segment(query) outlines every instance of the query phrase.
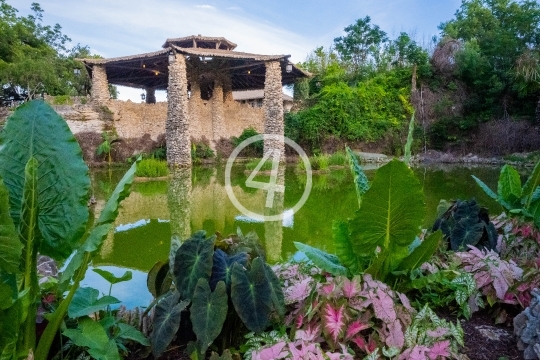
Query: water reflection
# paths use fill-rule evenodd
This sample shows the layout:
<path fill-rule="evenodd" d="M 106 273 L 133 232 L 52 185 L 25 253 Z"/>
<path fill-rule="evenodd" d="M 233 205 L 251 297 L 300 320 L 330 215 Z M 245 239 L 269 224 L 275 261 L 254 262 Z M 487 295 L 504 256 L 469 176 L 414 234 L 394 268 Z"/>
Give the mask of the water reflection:
<path fill-rule="evenodd" d="M 267 261 L 273 263 L 281 261 L 283 236 L 283 220 L 277 220 L 275 221 L 264 221 L 264 231 L 265 249 Z M 274 199 L 271 207 L 265 207 L 264 214 L 266 216 L 270 216 L 282 214 L 284 211 L 284 201 L 285 193 L 277 191 L 278 192 L 274 192 Z M 278 170 L 276 181 L 276 186 L 285 186 L 285 165 L 280 163 Z M 266 198 L 263 199 L 266 206 Z"/>
<path fill-rule="evenodd" d="M 172 268 L 174 261 L 174 257 L 183 240 L 188 239 L 191 234 L 191 226 L 190 222 L 191 218 L 192 190 L 192 174 L 191 169 L 172 169 L 167 191 L 167 202 L 170 215 L 171 245 L 170 247 L 169 260 Z"/>

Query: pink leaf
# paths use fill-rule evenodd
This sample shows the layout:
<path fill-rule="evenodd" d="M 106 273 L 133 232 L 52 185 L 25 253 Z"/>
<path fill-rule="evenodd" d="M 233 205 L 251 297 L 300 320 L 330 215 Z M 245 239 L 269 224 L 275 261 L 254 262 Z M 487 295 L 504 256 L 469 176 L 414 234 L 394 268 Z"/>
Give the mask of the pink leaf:
<path fill-rule="evenodd" d="M 397 292 L 398 296 L 401 301 L 401 302 L 405 308 L 411 312 L 413 312 L 414 311 L 411 305 L 410 304 L 409 300 L 406 295 L 405 295 L 401 293 Z"/>
<path fill-rule="evenodd" d="M 331 283 L 330 284 L 326 284 L 322 286 L 320 290 L 323 296 L 329 296 L 333 292 L 335 288 L 335 284 Z"/>
<path fill-rule="evenodd" d="M 309 342 L 320 342 L 319 337 L 321 333 L 321 325 L 319 324 L 315 325 L 309 324 L 306 330 L 297 330 L 295 334 L 295 339 L 297 340 L 301 340 Z"/>
<path fill-rule="evenodd" d="M 422 345 L 415 345 L 412 349 L 408 349 L 406 350 L 400 355 L 399 360 L 428 360 L 426 353 L 430 351 L 431 350 L 427 347 Z"/>
<path fill-rule="evenodd" d="M 359 294 L 361 289 L 359 283 L 354 279 L 351 281 L 345 278 L 343 284 L 343 292 L 344 296 L 350 299 L 351 298 L 358 295 Z"/>
<path fill-rule="evenodd" d="M 403 347 L 405 339 L 404 338 L 404 333 L 400 321 L 396 319 L 393 323 L 388 324 L 388 331 L 386 341 L 387 346 L 392 347 L 399 348 Z"/>
<path fill-rule="evenodd" d="M 385 292 L 381 288 L 377 288 L 376 293 L 378 297 L 372 297 L 374 310 L 376 317 L 382 320 L 387 323 L 392 323 L 395 321 L 397 316 L 394 307 L 394 302 L 392 298 Z M 369 293 L 372 294 L 372 292 Z"/>
<path fill-rule="evenodd" d="M 367 352 L 367 344 L 364 339 L 363 336 L 357 336 L 352 339 L 352 342 L 356 344 L 359 348 L 365 352 Z"/>
<path fill-rule="evenodd" d="M 433 345 L 433 346 L 429 351 L 428 355 L 431 360 L 435 360 L 439 357 L 441 357 L 445 358 L 450 357 L 450 354 L 448 350 L 450 346 L 450 342 L 449 340 L 445 340 L 445 341 L 438 342 Z"/>
<path fill-rule="evenodd" d="M 370 325 L 369 324 L 365 324 L 360 320 L 356 320 L 348 325 L 345 337 L 346 339 L 350 339 L 351 338 L 361 331 L 370 327 Z"/>
<path fill-rule="evenodd" d="M 447 329 L 443 327 L 438 327 L 437 329 L 433 330 L 427 330 L 426 333 L 429 336 L 433 338 L 437 338 L 442 337 L 448 334 L 448 329 Z"/>
<path fill-rule="evenodd" d="M 259 360 L 266 360 L 281 359 L 285 358 L 288 354 L 287 350 L 282 352 L 282 351 L 286 344 L 284 341 L 277 343 L 272 346 L 268 348 L 266 348 L 258 352 L 255 352 L 253 358 Z"/>
<path fill-rule="evenodd" d="M 343 335 L 345 327 L 345 321 L 347 320 L 347 316 L 345 312 L 345 305 L 341 305 L 339 308 L 334 308 L 331 303 L 326 303 L 323 309 L 323 317 L 324 327 L 325 333 L 329 335 L 334 343 L 337 343 L 338 339 Z"/>

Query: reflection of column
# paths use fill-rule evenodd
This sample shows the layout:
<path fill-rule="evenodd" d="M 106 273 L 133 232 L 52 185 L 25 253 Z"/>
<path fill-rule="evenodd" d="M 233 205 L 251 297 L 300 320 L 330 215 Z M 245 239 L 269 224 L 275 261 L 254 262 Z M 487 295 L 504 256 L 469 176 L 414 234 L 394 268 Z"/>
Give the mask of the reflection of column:
<path fill-rule="evenodd" d="M 104 103 L 110 99 L 110 95 L 108 86 L 108 82 L 105 65 L 96 65 L 98 64 L 92 66 L 92 79 L 91 98 L 93 102 L 100 103 Z"/>
<path fill-rule="evenodd" d="M 284 136 L 283 101 L 282 76 L 280 62 L 278 61 L 272 61 L 270 62 L 266 62 L 266 71 L 264 89 L 264 94 L 263 105 L 265 117 L 264 130 L 265 134 L 274 134 Z M 278 150 L 280 155 L 279 159 L 284 162 L 284 145 L 283 141 L 277 140 L 265 140 L 264 145 L 264 151 L 265 155 L 274 150 Z"/>
<path fill-rule="evenodd" d="M 176 55 L 174 61 L 169 64 L 168 95 L 168 106 L 166 128 L 167 158 L 168 164 L 174 166 L 191 166 L 191 145 L 189 125 L 188 98 L 186 66 L 185 56 L 181 55 Z"/>
<path fill-rule="evenodd" d="M 264 221 L 265 235 L 265 248 L 267 260 L 270 263 L 274 263 L 281 260 L 281 254 L 283 235 L 282 220 L 275 221 Z M 271 208 L 265 207 L 265 216 L 276 215 L 282 214 L 284 210 L 284 192 L 275 192 L 273 205 Z M 278 175 L 276 181 L 276 185 L 285 185 L 285 165 L 281 164 L 278 169 Z M 262 201 L 266 202 L 266 196 Z"/>
<path fill-rule="evenodd" d="M 168 185 L 168 205 L 170 214 L 171 240 L 171 246 L 169 258 L 172 267 L 176 251 L 183 241 L 189 238 L 191 234 L 191 226 L 190 228 L 191 213 L 192 179 L 192 173 L 190 168 L 186 169 L 171 169 L 171 178 Z"/>

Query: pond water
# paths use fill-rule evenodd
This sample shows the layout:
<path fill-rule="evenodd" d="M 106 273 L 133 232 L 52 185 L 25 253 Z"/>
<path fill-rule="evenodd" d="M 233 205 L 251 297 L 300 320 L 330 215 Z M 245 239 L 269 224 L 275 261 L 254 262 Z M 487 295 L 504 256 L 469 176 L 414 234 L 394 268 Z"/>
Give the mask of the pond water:
<path fill-rule="evenodd" d="M 331 252 L 333 248 L 332 237 L 332 221 L 351 218 L 358 207 L 352 176 L 348 168 L 333 170 L 327 173 L 313 175 L 312 190 L 304 206 L 294 214 L 290 209 L 298 202 L 305 188 L 306 174 L 295 171 L 295 167 L 288 167 L 282 171 L 280 179 L 285 183 L 285 194 L 276 193 L 273 211 L 284 212 L 284 220 L 269 222 L 260 222 L 243 215 L 228 198 L 225 187 L 225 167 L 195 167 L 190 171 L 177 171 L 168 181 L 134 182 L 131 195 L 124 201 L 115 225 L 115 231 L 109 235 L 93 265 L 110 271 L 118 276 L 131 269 L 134 278 L 128 282 L 114 285 L 112 293 L 129 307 L 148 305 L 152 299 L 146 288 L 146 273 L 157 261 L 167 259 L 170 252 L 172 234 L 178 234 L 179 239 L 184 239 L 197 230 L 204 229 L 209 235 L 218 232 L 224 235 L 235 233 L 238 226 L 245 233 L 255 230 L 264 245 L 269 263 L 289 259 L 296 251 L 292 241 L 299 241 Z M 417 167 L 413 170 L 423 186 L 427 211 L 424 227 L 431 227 L 436 217 L 436 209 L 441 199 L 468 199 L 475 197 L 479 203 L 489 208 L 490 214 L 499 214 L 502 210 L 499 205 L 484 194 L 470 176 L 474 174 L 495 190 L 500 167 L 435 165 Z M 238 201 L 248 209 L 257 213 L 265 213 L 266 191 L 246 187 L 245 182 L 249 174 L 241 164 L 232 168 L 231 177 L 232 189 Z M 94 194 L 97 200 L 95 212 L 99 212 L 125 170 L 102 170 L 92 172 Z M 108 284 L 90 269 L 82 285 L 95 287 L 105 294 L 109 291 Z M 369 179 L 374 176 L 375 169 L 369 169 L 365 171 Z M 265 181 L 263 175 L 254 179 Z"/>

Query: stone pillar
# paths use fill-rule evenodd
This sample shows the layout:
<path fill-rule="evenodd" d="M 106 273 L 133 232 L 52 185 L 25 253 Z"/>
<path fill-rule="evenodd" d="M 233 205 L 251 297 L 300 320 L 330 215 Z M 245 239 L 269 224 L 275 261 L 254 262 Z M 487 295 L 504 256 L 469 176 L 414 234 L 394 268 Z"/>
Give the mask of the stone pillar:
<path fill-rule="evenodd" d="M 155 104 L 156 102 L 155 92 L 155 88 L 145 88 L 146 92 L 146 103 L 149 104 Z"/>
<path fill-rule="evenodd" d="M 98 103 L 102 103 L 107 102 L 110 98 L 106 69 L 105 65 L 93 65 L 92 72 L 92 80 L 91 97 L 92 101 Z"/>
<path fill-rule="evenodd" d="M 212 138 L 210 142 L 211 147 L 215 150 L 216 146 L 220 139 L 223 135 L 225 130 L 224 118 L 225 118 L 224 112 L 223 95 L 223 87 L 221 81 L 217 78 L 214 83 L 214 87 L 213 94 L 211 101 L 212 111 Z"/>
<path fill-rule="evenodd" d="M 223 101 L 226 102 L 230 101 L 234 101 L 233 96 L 231 79 L 229 74 L 223 76 L 222 80 L 223 88 Z"/>
<path fill-rule="evenodd" d="M 169 166 L 191 166 L 191 144 L 189 126 L 188 98 L 186 66 L 185 56 L 179 54 L 175 56 L 175 61 L 169 64 L 168 95 L 168 106 L 166 128 L 167 160 Z"/>
<path fill-rule="evenodd" d="M 265 134 L 274 134 L 284 136 L 283 104 L 282 81 L 280 61 L 271 61 L 266 63 L 266 69 L 264 95 L 263 105 L 265 118 L 264 129 Z M 280 161 L 285 161 L 284 152 L 284 142 L 279 140 L 265 140 L 264 145 L 264 154 L 266 155 L 268 152 L 276 150 L 280 152 Z"/>
<path fill-rule="evenodd" d="M 168 185 L 167 201 L 170 214 L 171 238 L 171 245 L 169 258 L 172 269 L 176 252 L 183 242 L 191 236 L 191 212 L 192 190 L 192 173 L 190 168 L 186 169 L 177 169 L 171 170 L 171 178 Z"/>

